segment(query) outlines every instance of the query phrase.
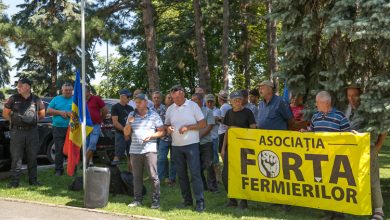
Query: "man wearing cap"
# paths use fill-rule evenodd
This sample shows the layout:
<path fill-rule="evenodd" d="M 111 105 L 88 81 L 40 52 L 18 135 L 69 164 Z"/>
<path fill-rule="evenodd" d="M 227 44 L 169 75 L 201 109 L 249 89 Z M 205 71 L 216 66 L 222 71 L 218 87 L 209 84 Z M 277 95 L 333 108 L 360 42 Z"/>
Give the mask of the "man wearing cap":
<path fill-rule="evenodd" d="M 136 110 L 129 114 L 125 130 L 125 135 L 131 135 L 130 159 L 134 178 L 133 180 L 134 188 L 134 201 L 127 206 L 132 207 L 142 206 L 143 194 L 142 195 L 143 187 L 143 172 L 145 168 L 148 173 L 152 183 L 152 200 L 151 209 L 158 209 L 160 206 L 160 183 L 157 172 L 157 138 L 162 137 L 165 133 L 163 123 L 159 115 L 154 111 L 148 110 L 147 105 L 148 101 L 145 94 L 141 93 L 135 97 L 136 106 Z"/>
<path fill-rule="evenodd" d="M 263 98 L 259 105 L 258 115 L 256 116 L 257 120 L 257 127 L 261 129 L 272 130 L 298 130 L 302 128 L 306 128 L 307 122 L 304 121 L 298 122 L 294 119 L 293 115 L 289 106 L 281 97 L 276 95 L 273 91 L 274 85 L 270 80 L 266 80 L 260 83 L 259 90 L 260 94 Z"/>
<path fill-rule="evenodd" d="M 228 92 L 225 90 L 219 90 L 221 91 L 217 94 L 216 94 L 218 98 L 218 102 L 221 107 L 220 108 L 221 114 L 218 120 L 220 122 L 218 130 L 219 142 L 219 152 L 221 152 L 223 142 L 225 133 L 227 131 L 227 127 L 223 122 L 225 116 L 227 111 L 232 108 L 230 104 L 228 102 Z"/>
<path fill-rule="evenodd" d="M 216 182 L 215 172 L 210 173 L 210 169 L 212 168 L 213 156 L 213 146 L 211 134 L 210 134 L 212 129 L 215 124 L 215 119 L 211 110 L 203 106 L 204 100 L 201 94 L 196 93 L 192 95 L 191 101 L 196 102 L 201 109 L 207 124 L 205 128 L 199 130 L 200 142 L 199 151 L 200 149 L 201 171 L 201 175 L 203 183 L 204 190 L 208 190 L 211 192 L 216 192 L 217 188 L 209 184 L 211 181 Z M 205 171 L 207 171 L 208 176 L 207 180 L 204 174 Z"/>
<path fill-rule="evenodd" d="M 215 99 L 214 95 L 210 94 L 205 95 L 205 100 L 207 108 L 211 110 L 215 119 L 216 124 L 213 127 L 213 128 L 210 133 L 212 139 L 213 145 L 213 166 L 211 166 L 208 172 L 209 174 L 209 183 L 208 183 L 210 187 L 211 188 L 215 189 L 215 192 L 218 192 L 218 185 L 217 183 L 220 179 L 220 172 L 219 155 L 219 151 L 218 149 L 219 145 L 218 141 L 219 141 L 218 136 L 219 124 L 220 124 L 218 121 L 221 116 L 221 110 L 216 107 L 215 106 Z"/>
<path fill-rule="evenodd" d="M 382 132 L 372 131 L 370 134 L 370 139 L 371 145 L 370 149 L 371 175 L 371 199 L 372 203 L 373 215 L 371 219 L 376 220 L 380 220 L 384 219 L 383 200 L 380 183 L 379 170 L 380 166 L 378 153 L 379 153 L 385 141 L 387 136 L 387 132 Z M 367 123 L 367 118 L 360 115 L 359 114 L 358 108 L 360 104 L 360 96 L 362 92 L 360 87 L 357 85 L 351 85 L 346 88 L 346 92 L 348 101 L 348 106 L 345 115 L 350 123 L 351 129 L 358 132 L 367 132 L 363 129 Z"/>
<path fill-rule="evenodd" d="M 192 184 L 192 188 L 196 202 L 196 211 L 203 212 L 205 208 L 201 170 L 199 152 L 199 130 L 206 127 L 206 123 L 202 112 L 199 106 L 195 103 L 185 98 L 185 90 L 180 86 L 174 86 L 169 90 L 174 102 L 166 111 L 165 125 L 168 133 L 172 134 L 172 150 L 175 161 L 176 170 L 178 175 L 182 195 L 184 202 L 177 207 L 183 208 L 193 206 L 193 199 L 190 186 L 188 171 L 189 170 L 191 174 Z"/>
<path fill-rule="evenodd" d="M 249 128 L 253 129 L 256 128 L 256 123 L 255 118 L 252 111 L 242 105 L 244 97 L 241 90 L 230 93 L 230 100 L 233 108 L 227 111 L 226 115 L 225 115 L 223 123 L 228 126 L 228 128 L 238 127 L 239 128 Z M 228 146 L 228 134 L 224 136 L 224 141 L 221 152 L 221 155 L 224 161 L 224 165 L 222 173 L 222 178 L 226 191 L 228 191 L 228 148 L 235 147 L 234 145 Z M 236 207 L 238 204 L 236 198 L 230 198 L 227 207 Z M 246 200 L 241 200 L 239 207 L 242 209 L 246 209 L 248 205 Z M 233 176 L 229 178 L 234 178 Z"/>
<path fill-rule="evenodd" d="M 35 95 L 31 93 L 31 86 L 32 82 L 26 78 L 22 78 L 17 83 L 17 88 L 18 94 L 12 95 L 4 106 L 3 112 L 2 114 L 5 119 L 10 121 L 11 128 L 10 133 L 11 137 L 10 144 L 10 150 L 12 162 L 11 163 L 11 180 L 9 187 L 15 188 L 19 186 L 19 180 L 21 172 L 23 156 L 23 153 L 26 152 L 28 170 L 29 182 L 30 185 L 37 186 L 41 185 L 37 180 L 37 154 L 39 150 L 39 137 L 37 124 L 40 119 L 44 118 L 45 114 L 45 108 L 41 99 Z"/>
<path fill-rule="evenodd" d="M 101 124 L 106 117 L 108 110 L 100 96 L 96 96 L 91 94 L 91 89 L 88 85 L 88 87 L 86 87 L 86 100 L 88 108 L 91 118 L 93 124 L 93 128 L 92 132 L 88 135 L 87 140 L 87 165 L 92 166 L 93 164 L 92 160 L 93 158 L 94 151 L 96 151 L 96 146 L 100 135 L 101 129 Z"/>
<path fill-rule="evenodd" d="M 122 158 L 128 154 L 130 143 L 130 139 L 125 137 L 123 131 L 126 124 L 126 120 L 130 112 L 134 111 L 133 107 L 129 106 L 128 104 L 131 98 L 131 94 L 127 89 L 123 89 L 119 91 L 120 97 L 120 101 L 111 107 L 111 116 L 114 128 L 115 128 L 115 155 L 111 164 L 115 165 L 119 164 L 121 158 Z"/>
<path fill-rule="evenodd" d="M 65 140 L 67 132 L 72 110 L 72 106 L 73 98 L 72 100 L 73 90 L 73 86 L 69 83 L 63 84 L 61 90 L 63 95 L 59 95 L 53 98 L 49 104 L 47 110 L 47 114 L 53 115 L 52 120 L 53 130 L 52 130 L 55 147 L 55 175 L 60 176 L 64 173 L 63 161 L 64 163 L 63 147 Z"/>

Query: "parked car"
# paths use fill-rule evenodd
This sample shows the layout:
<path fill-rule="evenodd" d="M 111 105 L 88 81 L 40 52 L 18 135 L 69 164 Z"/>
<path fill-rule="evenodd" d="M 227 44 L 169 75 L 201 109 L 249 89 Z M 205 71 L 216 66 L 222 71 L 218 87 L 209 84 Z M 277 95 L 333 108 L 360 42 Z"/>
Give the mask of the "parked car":
<path fill-rule="evenodd" d="M 38 153 L 38 158 L 46 158 L 50 163 L 54 163 L 55 155 L 55 147 L 53 138 L 52 133 L 52 116 L 46 114 L 45 118 L 41 119 L 38 124 L 39 137 L 40 145 L 40 149 Z M 101 125 L 101 133 L 97 145 L 97 151 L 105 151 L 110 158 L 114 155 L 115 138 L 113 126 L 111 118 L 111 107 L 120 100 L 114 99 L 103 99 L 103 100 L 108 108 L 109 112 L 106 118 Z M 9 122 L 0 116 L 0 170 L 6 170 L 10 169 L 10 165 L 11 161 L 10 157 L 9 146 L 10 135 L 9 128 Z M 42 100 L 44 104 L 46 110 L 52 98 L 50 97 L 43 97 Z M 4 105 L 0 105 L 0 114 L 2 111 Z"/>

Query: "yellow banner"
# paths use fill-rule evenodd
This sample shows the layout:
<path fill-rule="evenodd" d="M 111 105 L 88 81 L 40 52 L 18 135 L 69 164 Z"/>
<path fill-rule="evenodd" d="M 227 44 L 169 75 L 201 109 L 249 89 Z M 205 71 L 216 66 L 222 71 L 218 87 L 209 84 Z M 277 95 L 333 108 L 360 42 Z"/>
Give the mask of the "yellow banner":
<path fill-rule="evenodd" d="M 370 166 L 370 137 L 368 133 L 355 134 L 348 132 L 333 133 L 329 132 L 320 133 L 308 132 L 276 131 L 252 129 L 231 128 L 228 134 L 228 197 L 249 200 L 329 210 L 357 215 L 371 215 Z"/>

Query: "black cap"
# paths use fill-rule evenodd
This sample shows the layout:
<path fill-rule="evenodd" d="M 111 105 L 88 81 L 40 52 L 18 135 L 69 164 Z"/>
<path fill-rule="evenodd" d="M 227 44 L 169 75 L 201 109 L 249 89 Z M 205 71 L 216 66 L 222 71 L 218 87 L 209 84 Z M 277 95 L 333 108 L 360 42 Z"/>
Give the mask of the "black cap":
<path fill-rule="evenodd" d="M 184 92 L 185 91 L 183 87 L 180 85 L 176 85 L 172 87 L 171 86 L 170 92 L 183 91 Z"/>
<path fill-rule="evenodd" d="M 17 81 L 23 84 L 27 84 L 31 86 L 32 85 L 32 81 L 26 78 L 22 78 Z"/>
<path fill-rule="evenodd" d="M 147 100 L 147 98 L 145 94 L 141 93 L 139 94 L 134 98 L 136 99 Z"/>
<path fill-rule="evenodd" d="M 129 90 L 125 89 L 121 89 L 119 92 L 120 95 L 125 95 L 130 97 L 131 95 L 132 97 L 132 94 Z"/>
<path fill-rule="evenodd" d="M 242 99 L 243 97 L 242 90 L 237 90 L 239 91 L 235 91 L 231 93 L 230 94 L 230 99 L 232 100 L 238 98 Z"/>

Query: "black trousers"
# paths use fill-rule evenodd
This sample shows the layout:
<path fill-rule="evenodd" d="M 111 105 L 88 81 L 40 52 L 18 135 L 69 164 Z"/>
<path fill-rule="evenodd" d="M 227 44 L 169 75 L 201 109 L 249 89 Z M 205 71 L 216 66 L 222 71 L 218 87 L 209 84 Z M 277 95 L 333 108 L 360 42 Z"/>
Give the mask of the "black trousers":
<path fill-rule="evenodd" d="M 11 129 L 10 150 L 12 162 L 11 165 L 11 182 L 18 183 L 20 176 L 22 167 L 22 163 L 24 151 L 26 151 L 26 154 L 28 170 L 29 182 L 33 182 L 37 180 L 37 154 L 39 150 L 39 136 L 38 129 L 39 128 L 35 127 L 27 130 L 21 130 L 14 128 Z"/>
<path fill-rule="evenodd" d="M 55 170 L 63 172 L 64 168 L 63 165 L 64 159 L 63 148 L 68 128 L 66 127 L 57 127 L 53 126 L 53 136 L 55 147 Z"/>
<path fill-rule="evenodd" d="M 214 171 L 212 163 L 213 161 L 213 144 L 212 142 L 208 142 L 204 144 L 200 144 L 199 149 L 200 153 L 201 171 L 201 175 L 204 188 L 204 190 L 216 190 L 217 188 L 217 184 L 216 175 Z M 204 172 L 207 171 L 207 181 Z"/>

